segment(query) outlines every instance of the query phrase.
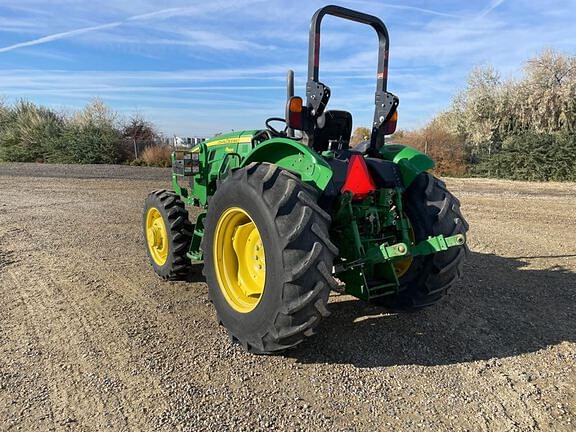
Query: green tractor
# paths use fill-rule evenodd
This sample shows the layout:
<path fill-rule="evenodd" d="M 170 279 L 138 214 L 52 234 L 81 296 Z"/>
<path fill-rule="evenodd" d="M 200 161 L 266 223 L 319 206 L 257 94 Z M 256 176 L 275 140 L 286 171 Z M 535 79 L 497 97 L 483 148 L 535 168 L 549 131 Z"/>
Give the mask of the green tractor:
<path fill-rule="evenodd" d="M 384 136 L 395 132 L 399 99 L 387 91 L 389 38 L 385 25 L 377 17 L 336 6 L 326 6 L 317 11 L 311 21 L 306 102 L 294 95 L 293 72 L 288 72 L 288 96 L 285 118 L 269 118 L 264 129 L 240 131 L 217 136 L 186 150 L 173 152 L 172 191 L 160 190 L 151 193 L 145 201 L 143 220 L 148 255 L 155 272 L 166 280 L 186 279 L 195 263 L 201 263 L 218 322 L 227 329 L 232 339 L 253 353 L 271 353 L 293 347 L 312 335 L 321 320 L 329 315 L 328 298 L 331 290 L 348 294 L 369 302 L 398 310 L 414 310 L 437 303 L 461 275 L 466 249 L 467 224 L 460 211 L 459 201 L 447 190 L 444 183 L 426 171 L 435 166 L 428 156 L 410 147 L 385 143 Z M 378 35 L 379 45 L 374 114 L 370 139 L 351 149 L 352 115 L 346 111 L 326 110 L 330 95 L 330 88 L 319 81 L 320 24 L 325 14 L 370 25 Z M 195 222 L 190 221 L 187 206 L 194 208 Z M 284 129 L 272 127 L 271 122 L 284 122 Z"/>

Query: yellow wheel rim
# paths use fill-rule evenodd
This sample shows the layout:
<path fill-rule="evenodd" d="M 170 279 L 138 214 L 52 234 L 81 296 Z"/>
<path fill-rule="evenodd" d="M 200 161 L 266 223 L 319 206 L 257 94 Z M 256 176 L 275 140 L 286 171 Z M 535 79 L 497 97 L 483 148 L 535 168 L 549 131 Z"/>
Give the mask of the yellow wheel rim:
<path fill-rule="evenodd" d="M 248 313 L 255 309 L 260 301 L 264 291 L 266 276 L 265 253 L 260 234 L 252 218 L 242 209 L 235 206 L 226 210 L 220 217 L 217 223 L 213 246 L 213 258 L 218 284 L 229 305 L 239 313 Z"/>
<path fill-rule="evenodd" d="M 167 229 L 163 218 L 160 212 L 157 208 L 152 207 L 148 211 L 146 217 L 146 238 L 149 251 L 152 258 L 157 265 L 161 266 L 165 264 L 167 259 L 169 247 Z"/>
<path fill-rule="evenodd" d="M 413 262 L 413 256 L 409 256 L 393 263 L 394 269 L 398 278 L 400 278 L 406 274 L 411 266 Z M 406 215 L 404 215 L 409 224 L 409 235 L 413 244 L 414 244 L 415 240 L 415 235 L 411 224 L 409 220 Z"/>

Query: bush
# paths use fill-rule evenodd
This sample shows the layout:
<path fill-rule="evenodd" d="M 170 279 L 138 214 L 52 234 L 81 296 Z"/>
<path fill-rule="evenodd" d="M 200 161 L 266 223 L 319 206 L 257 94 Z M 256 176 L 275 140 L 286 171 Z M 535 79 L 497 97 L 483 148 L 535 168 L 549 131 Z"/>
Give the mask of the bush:
<path fill-rule="evenodd" d="M 54 145 L 58 140 L 64 128 L 64 120 L 62 116 L 46 108 L 39 107 L 29 102 L 21 101 L 11 108 L 3 107 L 0 119 L 0 160 L 26 162 L 42 162 L 49 159 L 54 149 Z"/>
<path fill-rule="evenodd" d="M 112 164 L 120 162 L 119 153 L 119 146 L 121 142 L 120 134 L 118 130 L 111 127 L 88 124 L 83 125 L 79 124 L 70 124 L 64 131 L 54 149 L 53 156 L 47 160 L 48 162 L 61 163 L 99 164 L 101 163 Z"/>
<path fill-rule="evenodd" d="M 157 145 L 151 145 L 153 146 L 146 147 L 142 153 L 141 159 L 146 165 L 150 166 L 154 166 L 167 167 L 171 165 L 171 155 L 172 151 L 170 147 Z"/>
<path fill-rule="evenodd" d="M 550 134 L 546 133 L 526 132 L 505 139 L 499 152 L 490 156 L 485 156 L 473 170 L 476 175 L 511 179 L 516 180 L 541 181 L 576 181 L 576 135 L 567 133 Z"/>
<path fill-rule="evenodd" d="M 27 162 L 77 163 L 116 163 L 128 160 L 132 155 L 131 151 L 126 151 L 121 130 L 118 124 L 116 114 L 103 104 L 101 100 L 95 99 L 82 110 L 70 116 L 65 116 L 47 108 L 38 106 L 30 102 L 20 101 L 11 107 L 0 101 L 0 161 Z M 143 125 L 149 125 L 142 120 Z"/>
<path fill-rule="evenodd" d="M 61 137 L 55 158 L 49 162 L 84 163 L 117 163 L 121 161 L 120 151 L 122 140 L 120 131 L 117 126 L 117 115 L 107 107 L 100 99 L 95 99 L 82 110 L 74 115 L 69 121 L 65 130 Z"/>

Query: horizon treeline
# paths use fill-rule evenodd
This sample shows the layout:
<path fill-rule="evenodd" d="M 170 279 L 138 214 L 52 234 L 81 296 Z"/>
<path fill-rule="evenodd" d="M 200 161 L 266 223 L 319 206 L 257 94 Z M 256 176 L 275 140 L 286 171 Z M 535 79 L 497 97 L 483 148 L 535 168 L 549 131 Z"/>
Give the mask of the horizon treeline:
<path fill-rule="evenodd" d="M 82 109 L 72 113 L 60 112 L 22 99 L 11 105 L 0 102 L 0 161 L 11 162 L 25 162 L 93 164 L 118 164 L 125 163 L 166 166 L 169 162 L 169 151 L 164 151 L 161 138 L 154 125 L 138 115 L 123 120 L 100 99 L 95 98 Z"/>
<path fill-rule="evenodd" d="M 524 63 L 521 76 L 504 80 L 492 66 L 477 67 L 471 71 L 465 88 L 457 92 L 447 109 L 433 118 L 422 128 L 415 130 L 400 130 L 391 137 L 390 141 L 412 146 L 430 155 L 436 162 L 435 172 L 439 175 L 496 177 L 519 180 L 556 181 L 576 181 L 576 56 L 564 54 L 553 50 L 547 50 Z M 79 112 L 64 113 L 23 100 L 10 105 L 0 102 L 0 161 L 59 163 L 126 163 L 165 166 L 169 164 L 169 149 L 161 145 L 161 137 L 154 125 L 137 115 L 123 120 L 99 99 L 94 99 Z M 368 129 L 360 127 L 353 132 L 352 143 L 357 143 L 370 134 Z"/>

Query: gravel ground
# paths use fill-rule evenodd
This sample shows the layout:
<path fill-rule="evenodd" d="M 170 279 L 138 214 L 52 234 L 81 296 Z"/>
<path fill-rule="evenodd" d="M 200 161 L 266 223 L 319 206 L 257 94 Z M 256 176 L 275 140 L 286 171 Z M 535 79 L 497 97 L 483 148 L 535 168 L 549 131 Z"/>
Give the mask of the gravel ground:
<path fill-rule="evenodd" d="M 279 356 L 252 356 L 229 342 L 223 329 L 218 327 L 198 268 L 189 283 L 165 283 L 156 278 L 147 261 L 140 228 L 142 203 L 148 191 L 168 186 L 168 170 L 124 167 L 11 164 L 0 167 L 0 430 L 48 431 L 157 430 L 404 430 L 537 430 L 572 431 L 576 429 L 576 184 L 540 184 L 477 179 L 447 179 L 448 186 L 460 197 L 470 225 L 471 254 L 465 268 L 465 276 L 443 303 L 420 313 L 396 314 L 345 296 L 331 296 L 331 316 L 323 322 L 317 336 L 296 349 Z"/>

